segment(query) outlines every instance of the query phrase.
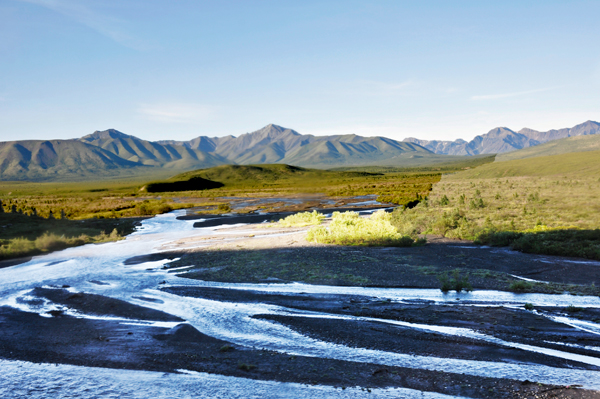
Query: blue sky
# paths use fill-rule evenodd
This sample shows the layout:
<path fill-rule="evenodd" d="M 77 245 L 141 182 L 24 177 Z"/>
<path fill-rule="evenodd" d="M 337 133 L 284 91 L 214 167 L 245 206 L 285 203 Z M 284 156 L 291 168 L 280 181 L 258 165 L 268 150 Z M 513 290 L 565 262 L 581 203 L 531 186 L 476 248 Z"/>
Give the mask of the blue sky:
<path fill-rule="evenodd" d="M 399 139 L 411 136 L 426 139 L 469 139 L 500 125 L 516 130 L 527 127 L 539 130 L 567 127 L 589 120 L 600 121 L 600 1 L 282 1 L 166 1 L 0 0 L 0 140 L 73 138 L 110 127 L 148 140 L 169 139 L 190 139 L 201 135 L 218 136 L 251 132 L 272 122 L 308 134 L 344 134 L 379 135 Z"/>

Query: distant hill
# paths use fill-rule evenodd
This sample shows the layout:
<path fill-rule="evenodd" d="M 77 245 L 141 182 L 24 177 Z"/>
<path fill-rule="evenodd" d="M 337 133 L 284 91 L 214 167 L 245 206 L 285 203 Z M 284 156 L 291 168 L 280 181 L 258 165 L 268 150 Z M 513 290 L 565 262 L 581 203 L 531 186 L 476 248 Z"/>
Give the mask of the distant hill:
<path fill-rule="evenodd" d="M 448 176 L 449 179 L 467 179 L 490 178 L 499 178 L 521 176 L 550 176 L 591 177 L 595 178 L 600 175 L 600 151 L 589 151 L 587 152 L 575 152 L 546 156 L 540 156 L 528 158 L 510 160 L 502 162 L 495 162 L 483 165 L 474 169 L 460 172 L 454 175 Z"/>
<path fill-rule="evenodd" d="M 134 162 L 129 161 L 117 156 L 110 152 L 96 146 L 74 140 L 29 140 L 23 141 L 0 142 L 0 180 L 30 180 L 57 179 L 88 176 L 96 176 L 100 177 L 117 175 L 125 171 L 131 171 L 140 166 Z"/>
<path fill-rule="evenodd" d="M 534 147 L 525 148 L 517 151 L 501 154 L 497 156 L 495 161 L 498 162 L 543 156 L 557 155 L 560 154 L 576 152 L 599 151 L 600 149 L 600 134 L 587 136 L 576 136 L 547 142 Z"/>
<path fill-rule="evenodd" d="M 586 135 L 594 135 L 600 133 L 600 124 L 593 121 L 588 121 L 584 123 L 570 128 L 541 132 L 526 128 L 522 129 L 517 133 L 505 127 L 501 127 L 493 129 L 486 134 L 477 136 L 472 140 L 468 142 L 464 140 L 460 139 L 454 141 L 422 140 L 415 138 L 407 138 L 403 141 L 418 144 L 437 154 L 456 155 L 475 155 L 480 154 L 503 153 L 539 145 L 539 144 L 554 140 L 570 137 Z"/>
<path fill-rule="evenodd" d="M 96 146 L 97 146 L 116 155 L 121 158 L 134 163 L 149 166 L 157 166 L 170 169 L 178 170 L 182 170 L 214 166 L 228 163 L 227 160 L 218 155 L 180 145 L 166 144 L 164 145 L 157 142 L 152 142 L 140 139 L 136 137 L 125 134 L 113 129 L 103 131 L 97 131 L 92 134 L 83 137 L 78 140 Z"/>

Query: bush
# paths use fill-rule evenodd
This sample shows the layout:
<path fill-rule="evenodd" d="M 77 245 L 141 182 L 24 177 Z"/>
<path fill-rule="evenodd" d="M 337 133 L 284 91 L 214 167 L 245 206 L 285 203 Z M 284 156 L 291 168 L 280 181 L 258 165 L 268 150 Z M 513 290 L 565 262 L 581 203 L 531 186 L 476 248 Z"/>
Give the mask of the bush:
<path fill-rule="evenodd" d="M 531 303 L 525 303 L 524 308 L 527 310 L 532 311 L 534 309 L 534 305 Z"/>
<path fill-rule="evenodd" d="M 531 290 L 533 288 L 533 284 L 529 282 L 523 280 L 519 280 L 514 282 L 510 284 L 509 289 L 512 291 L 519 291 L 523 292 Z"/>
<path fill-rule="evenodd" d="M 457 292 L 461 292 L 463 289 L 468 292 L 472 290 L 472 286 L 468 280 L 468 274 L 462 277 L 458 274 L 461 272 L 457 269 L 453 271 L 453 277 L 449 279 L 448 273 L 444 273 L 438 276 L 438 278 L 441 284 L 440 290 L 445 293 L 449 292 L 450 290 L 454 290 Z"/>
<path fill-rule="evenodd" d="M 60 237 L 54 234 L 51 234 L 46 232 L 35 240 L 35 247 L 40 250 L 45 252 L 46 251 L 50 251 L 55 250 L 62 249 L 67 247 L 67 241 L 64 236 Z"/>
<path fill-rule="evenodd" d="M 312 225 L 317 225 L 321 224 L 325 217 L 324 215 L 317 212 L 316 210 L 312 212 L 302 212 L 294 214 L 282 219 L 278 222 L 280 226 L 287 227 L 300 227 Z"/>
<path fill-rule="evenodd" d="M 321 226 L 315 227 L 308 231 L 307 240 L 322 243 L 344 245 L 390 246 L 398 246 L 405 247 L 412 246 L 415 242 L 414 238 L 400 234 L 397 230 L 390 222 L 392 215 L 383 211 L 379 211 L 367 218 L 360 217 L 358 213 L 354 212 L 334 212 L 332 216 L 332 221 L 328 228 Z M 422 245 L 422 241 L 418 244 Z"/>
<path fill-rule="evenodd" d="M 600 260 L 600 229 L 592 230 L 564 229 L 551 229 L 543 225 L 539 225 L 534 228 L 520 232 L 498 232 L 492 231 L 486 232 L 478 236 L 476 243 L 497 246 L 510 246 L 512 249 L 528 253 L 534 253 L 550 255 L 579 257 Z"/>

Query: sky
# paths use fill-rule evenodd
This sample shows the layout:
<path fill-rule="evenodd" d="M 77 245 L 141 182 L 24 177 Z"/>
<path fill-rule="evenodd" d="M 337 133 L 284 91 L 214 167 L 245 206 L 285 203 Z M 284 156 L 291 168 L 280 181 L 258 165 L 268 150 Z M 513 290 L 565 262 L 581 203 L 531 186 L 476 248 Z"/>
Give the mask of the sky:
<path fill-rule="evenodd" d="M 600 1 L 401 1 L 221 0 L 217 1 L 37 0 L 0 0 L 0 141 L 32 139 L 68 139 L 111 128 L 148 140 L 188 140 L 198 136 L 237 136 L 272 123 L 313 135 L 356 133 L 365 136 L 384 136 L 399 140 L 409 137 L 443 140 L 470 139 L 500 125 L 516 130 L 526 127 L 542 131 L 573 126 L 588 120 L 600 121 Z"/>

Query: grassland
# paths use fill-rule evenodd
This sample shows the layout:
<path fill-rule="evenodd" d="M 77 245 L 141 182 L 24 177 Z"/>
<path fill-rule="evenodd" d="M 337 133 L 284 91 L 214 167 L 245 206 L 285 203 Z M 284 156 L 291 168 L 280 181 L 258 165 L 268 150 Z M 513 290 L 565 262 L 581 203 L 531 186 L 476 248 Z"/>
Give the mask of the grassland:
<path fill-rule="evenodd" d="M 554 140 L 549 142 L 517 151 L 500 154 L 496 157 L 496 161 L 499 162 L 536 157 L 557 155 L 561 154 L 570 153 L 594 151 L 600 151 L 600 135 L 589 135 L 587 136 L 576 136 L 558 140 Z"/>
<path fill-rule="evenodd" d="M 394 211 L 392 222 L 400 233 L 415 236 L 419 234 L 436 234 L 451 238 L 468 239 L 494 245 L 510 245 L 514 248 L 528 252 L 575 256 L 600 259 L 600 219 L 600 152 L 587 152 L 556 155 L 488 164 L 475 169 L 446 176 L 434 187 L 428 199 L 412 209 Z"/>
<path fill-rule="evenodd" d="M 404 173 L 427 172 L 440 172 L 445 173 L 471 169 L 485 164 L 494 162 L 496 155 L 484 154 L 483 155 L 467 156 L 447 156 L 448 160 L 433 165 L 428 163 L 409 167 L 389 166 L 376 166 L 354 167 L 342 167 L 329 169 L 333 171 L 349 171 L 347 172 L 357 171 L 375 173 Z"/>
<path fill-rule="evenodd" d="M 4 235 L 0 246 L 1 256 L 7 258 L 41 253 L 50 249 L 118 238 L 130 231 L 119 227 L 120 220 L 150 216 L 174 210 L 201 206 L 209 213 L 226 213 L 231 210 L 225 197 L 270 197 L 317 193 L 340 197 L 375 194 L 383 201 L 406 204 L 425 197 L 442 175 L 438 172 L 412 173 L 392 173 L 340 172 L 301 168 L 284 165 L 237 166 L 228 165 L 181 174 L 165 181 L 150 183 L 138 180 L 109 180 L 67 183 L 63 182 L 46 183 L 4 182 L 0 185 L 1 217 Z M 35 241 L 42 237 L 52 237 L 56 244 L 46 245 Z M 161 189 L 183 189 L 187 190 L 152 193 L 152 186 Z"/>
<path fill-rule="evenodd" d="M 319 193 L 334 197 L 344 197 L 366 195 L 379 195 L 378 201 L 403 205 L 427 196 L 433 184 L 439 181 L 441 177 L 440 172 L 407 173 L 403 172 L 385 173 L 371 173 L 362 171 L 344 172 L 302 168 L 279 164 L 271 165 L 227 165 L 180 174 L 166 181 L 148 183 L 145 190 L 152 189 L 159 184 L 189 182 L 188 191 L 177 193 L 164 193 L 165 196 L 177 195 L 200 196 L 212 198 L 233 196 L 250 197 L 271 197 Z M 196 181 L 204 185 L 206 181 L 221 183 L 223 187 L 207 190 L 197 190 Z"/>

